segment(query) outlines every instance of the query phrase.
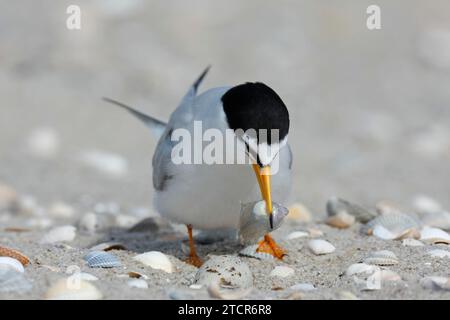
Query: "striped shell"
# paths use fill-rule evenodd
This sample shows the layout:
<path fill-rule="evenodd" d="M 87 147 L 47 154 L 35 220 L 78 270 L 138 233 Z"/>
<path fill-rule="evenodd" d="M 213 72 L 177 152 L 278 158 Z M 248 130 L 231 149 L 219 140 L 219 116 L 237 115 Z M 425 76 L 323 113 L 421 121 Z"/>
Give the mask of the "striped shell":
<path fill-rule="evenodd" d="M 24 274 L 9 268 L 0 268 L 0 292 L 5 293 L 9 293 L 13 292 L 18 293 L 22 293 L 31 290 L 32 284 L 25 278 Z"/>
<path fill-rule="evenodd" d="M 391 251 L 385 250 L 380 250 L 382 251 L 378 251 L 374 252 L 362 261 L 367 264 L 374 265 L 384 266 L 395 265 L 399 263 L 398 259 L 395 254 Z"/>
<path fill-rule="evenodd" d="M 84 259 L 87 263 L 89 267 L 94 268 L 107 268 L 120 267 L 121 263 L 119 259 L 115 256 L 109 253 L 102 251 L 92 251 L 85 256 Z"/>
<path fill-rule="evenodd" d="M 250 245 L 241 250 L 239 253 L 242 256 L 250 257 L 255 258 L 261 260 L 275 260 L 275 257 L 268 253 L 262 252 L 257 252 L 258 245 Z"/>
<path fill-rule="evenodd" d="M 370 235 L 374 235 L 382 239 L 390 240 L 393 239 L 402 239 L 410 237 L 417 238 L 419 237 L 418 228 L 420 227 L 420 223 L 414 218 L 406 214 L 400 213 L 393 213 L 379 216 L 367 223 L 363 230 L 366 233 Z"/>
<path fill-rule="evenodd" d="M 8 257 L 13 258 L 21 262 L 23 266 L 25 266 L 30 263 L 30 259 L 18 251 L 6 247 L 0 246 L 0 256 Z"/>

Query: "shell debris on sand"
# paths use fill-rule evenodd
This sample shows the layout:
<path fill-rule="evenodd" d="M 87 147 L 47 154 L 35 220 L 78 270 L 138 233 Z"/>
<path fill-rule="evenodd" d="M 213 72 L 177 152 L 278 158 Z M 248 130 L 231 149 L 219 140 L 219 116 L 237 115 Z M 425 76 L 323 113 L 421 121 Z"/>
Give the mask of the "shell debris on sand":
<path fill-rule="evenodd" d="M 366 223 L 377 216 L 377 214 L 356 204 L 354 204 L 346 200 L 335 197 L 331 197 L 327 202 L 326 207 L 328 216 L 331 217 L 336 216 L 340 214 L 345 213 L 341 218 L 348 223 L 352 220 L 347 216 L 353 216 L 355 220 L 362 223 Z"/>
<path fill-rule="evenodd" d="M 270 272 L 270 276 L 275 277 L 279 277 L 284 278 L 289 277 L 295 274 L 295 270 L 290 267 L 286 266 L 277 266 Z"/>
<path fill-rule="evenodd" d="M 120 267 L 121 263 L 119 259 L 115 256 L 107 252 L 103 251 L 90 251 L 84 258 L 90 268 L 107 268 Z"/>
<path fill-rule="evenodd" d="M 421 231 L 420 236 L 420 240 L 421 240 L 428 243 L 437 244 L 450 244 L 450 235 L 446 232 L 440 229 L 436 228 L 428 227 L 424 227 Z"/>
<path fill-rule="evenodd" d="M 13 258 L 21 262 L 24 267 L 30 263 L 30 259 L 26 256 L 18 251 L 13 249 L 1 246 L 0 247 L 0 257 L 5 256 L 3 257 L 8 257 Z"/>
<path fill-rule="evenodd" d="M 288 212 L 287 219 L 290 221 L 301 224 L 305 224 L 311 222 L 312 220 L 312 215 L 310 211 L 307 207 L 300 203 L 295 203 L 288 208 Z"/>
<path fill-rule="evenodd" d="M 151 252 L 146 252 L 133 257 L 133 259 L 144 264 L 144 265 L 149 266 L 154 269 L 161 270 L 167 273 L 171 273 L 175 270 L 174 269 L 173 265 L 169 258 L 163 253 L 158 251 L 149 251 Z"/>
<path fill-rule="evenodd" d="M 103 298 L 102 294 L 94 285 L 89 282 L 82 280 L 75 278 L 77 277 L 71 276 L 73 277 L 64 278 L 59 280 L 49 288 L 45 294 L 44 298 L 48 300 L 98 300 Z"/>
<path fill-rule="evenodd" d="M 380 250 L 382 251 L 377 251 L 372 253 L 366 258 L 363 261 L 364 263 L 373 265 L 386 266 L 395 265 L 399 263 L 399 261 L 395 254 L 391 251 L 387 250 Z"/>
<path fill-rule="evenodd" d="M 325 240 L 319 239 L 313 239 L 308 242 L 308 246 L 311 251 L 316 255 L 322 255 L 331 253 L 335 251 L 336 249 L 331 243 Z"/>
<path fill-rule="evenodd" d="M 22 273 L 25 271 L 23 266 L 21 262 L 13 258 L 7 257 L 0 257 L 0 269 L 11 269 L 16 271 Z"/>
<path fill-rule="evenodd" d="M 364 274 L 368 275 L 372 274 L 376 271 L 377 267 L 376 266 L 364 263 L 356 263 L 349 266 L 346 271 L 346 275 L 348 276 L 352 276 L 358 274 Z"/>
<path fill-rule="evenodd" d="M 414 218 L 406 214 L 398 212 L 393 213 L 381 215 L 370 221 L 363 227 L 363 231 L 370 235 L 374 235 L 381 239 L 388 240 L 410 238 L 419 238 L 421 234 L 417 231 L 420 227 L 420 223 Z"/>
<path fill-rule="evenodd" d="M 226 255 L 220 256 L 212 256 L 198 269 L 194 280 L 196 284 L 200 284 L 208 286 L 213 282 L 218 283 L 221 287 L 230 288 L 249 288 L 253 286 L 253 276 L 248 265 L 240 259 L 238 257 Z"/>
<path fill-rule="evenodd" d="M 62 226 L 56 227 L 47 232 L 41 239 L 41 243 L 47 243 L 66 242 L 70 242 L 74 240 L 76 236 L 76 229 L 75 227 L 70 225 L 65 225 L 67 226 Z"/>
<path fill-rule="evenodd" d="M 16 270 L 9 268 L 0 268 L 0 292 L 5 293 L 22 293 L 30 291 L 32 289 L 32 285 L 30 281 L 26 278 L 22 272 L 17 272 Z"/>

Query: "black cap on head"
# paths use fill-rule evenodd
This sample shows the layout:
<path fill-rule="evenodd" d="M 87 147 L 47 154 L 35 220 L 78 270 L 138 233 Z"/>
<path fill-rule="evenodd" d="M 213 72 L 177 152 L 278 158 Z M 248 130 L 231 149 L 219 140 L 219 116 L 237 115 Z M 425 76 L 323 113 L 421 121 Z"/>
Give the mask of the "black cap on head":
<path fill-rule="evenodd" d="M 226 115 L 229 127 L 234 130 L 241 129 L 245 131 L 249 129 L 255 129 L 257 133 L 261 129 L 267 129 L 267 143 L 271 145 L 271 129 L 278 129 L 280 142 L 287 136 L 289 129 L 289 114 L 285 105 L 277 93 L 265 84 L 256 82 L 257 83 L 247 83 L 236 86 L 227 91 L 222 98 L 223 107 Z"/>

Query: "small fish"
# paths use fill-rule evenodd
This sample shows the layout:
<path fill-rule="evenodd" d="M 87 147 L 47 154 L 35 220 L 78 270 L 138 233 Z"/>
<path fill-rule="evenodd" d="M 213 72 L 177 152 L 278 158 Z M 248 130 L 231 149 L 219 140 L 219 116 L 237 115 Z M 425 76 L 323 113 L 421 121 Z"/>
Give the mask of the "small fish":
<path fill-rule="evenodd" d="M 283 220 L 288 215 L 288 209 L 279 204 L 274 202 L 272 216 L 273 227 L 272 229 L 265 209 L 265 201 L 258 201 L 244 204 L 241 204 L 241 209 L 239 229 L 239 238 L 242 244 L 255 244 L 261 237 L 270 232 L 279 228 Z"/>

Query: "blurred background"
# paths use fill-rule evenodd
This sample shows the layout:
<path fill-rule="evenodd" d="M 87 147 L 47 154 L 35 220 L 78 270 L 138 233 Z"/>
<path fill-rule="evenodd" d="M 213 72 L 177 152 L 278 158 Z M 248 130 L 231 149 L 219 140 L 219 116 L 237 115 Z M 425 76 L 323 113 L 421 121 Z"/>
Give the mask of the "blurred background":
<path fill-rule="evenodd" d="M 251 0 L 209 1 L 205 0 L 177 1 L 114 0 L 58 1 L 3 1 L 0 6 L 0 182 L 11 185 L 21 193 L 32 195 L 43 202 L 66 201 L 75 205 L 111 201 L 127 206 L 150 206 L 152 200 L 151 159 L 156 142 L 142 124 L 123 111 L 102 101 L 101 96 L 115 98 L 166 121 L 188 87 L 207 64 L 213 66 L 201 89 L 261 80 L 276 90 L 289 108 L 292 123 L 290 141 L 294 155 L 294 181 L 292 200 L 305 203 L 318 216 L 324 214 L 325 201 L 334 194 L 365 205 L 384 200 L 408 206 L 416 195 L 428 195 L 450 208 L 450 1 L 432 1 L 267 1 Z M 371 3 L 381 6 L 381 30 L 369 31 L 366 26 L 366 9 Z M 81 7 L 81 30 L 68 30 L 66 9 L 71 3 Z"/>

